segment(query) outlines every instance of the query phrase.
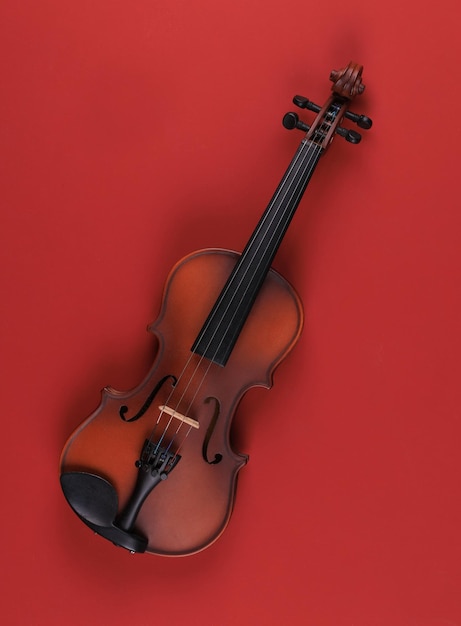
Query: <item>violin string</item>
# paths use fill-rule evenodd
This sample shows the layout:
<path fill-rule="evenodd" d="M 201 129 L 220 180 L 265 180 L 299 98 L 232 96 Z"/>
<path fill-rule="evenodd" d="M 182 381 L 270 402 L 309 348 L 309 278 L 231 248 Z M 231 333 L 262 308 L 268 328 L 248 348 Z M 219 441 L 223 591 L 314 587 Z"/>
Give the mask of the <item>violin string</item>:
<path fill-rule="evenodd" d="M 181 372 L 161 408 L 156 422 L 151 432 L 149 439 L 149 443 L 152 443 L 157 428 L 165 412 L 165 407 L 168 406 L 173 395 L 179 382 L 182 378 L 192 359 L 195 354 L 191 353 L 184 366 Z M 156 447 L 155 452 L 156 453 L 167 431 L 173 417 L 171 416 L 167 426 L 166 426 L 162 435 Z"/>
<path fill-rule="evenodd" d="M 202 355 L 198 363 L 193 372 L 183 392 L 178 400 L 171 416 L 170 417 L 157 444 L 156 452 L 160 446 L 172 421 L 174 416 L 178 414 L 180 405 L 192 382 L 194 377 L 204 358 Z M 175 385 L 168 396 L 163 406 L 168 405 L 172 397 L 184 375 L 195 353 L 191 353 Z M 291 174 L 294 169 L 303 155 L 301 150 L 291 164 L 288 170 L 287 175 Z M 151 433 L 149 441 L 152 441 L 155 435 L 156 429 L 164 413 L 164 407 L 160 411 L 155 425 Z M 262 230 L 270 214 L 266 213 L 255 232 L 255 237 Z M 207 368 L 194 397 L 195 398 L 197 393 L 203 382 L 204 377 L 207 375 L 213 361 L 211 359 L 210 364 Z M 281 188 L 274 197 L 272 203 L 274 204 L 281 192 Z M 217 329 L 210 340 L 206 348 L 207 349 L 216 335 Z M 270 228 L 277 215 L 273 215 L 269 228 Z M 190 409 L 191 402 L 185 413 L 187 415 Z M 256 255 L 260 247 L 259 245 L 253 257 L 253 259 Z M 289 190 L 288 188 L 285 193 L 285 197 Z M 241 279 L 240 284 L 241 284 L 245 276 Z M 232 301 L 226 309 L 226 313 Z M 230 286 L 226 289 L 229 290 Z"/>
<path fill-rule="evenodd" d="M 226 308 L 220 322 L 218 324 L 208 344 L 204 350 L 205 353 L 216 335 L 220 325 L 223 322 L 225 315 L 229 309 L 237 292 L 241 285 L 247 273 L 258 253 L 262 243 L 266 243 L 264 239 L 258 245 L 248 266 L 234 292 L 230 302 Z M 314 148 L 311 155 L 307 154 L 308 157 L 312 156 L 314 158 L 305 165 L 307 165 L 305 172 L 309 178 L 315 166 L 316 158 L 323 148 L 313 141 L 309 141 L 303 140 L 304 144 L 303 148 Z M 324 119 L 321 120 L 320 128 L 316 129 L 316 133 L 323 132 L 322 126 L 329 123 L 325 119 L 327 116 L 331 116 L 334 120 L 335 114 L 331 111 L 332 107 L 331 105 L 329 109 L 324 115 Z M 302 149 L 293 161 L 287 173 L 287 175 L 291 174 L 295 166 L 300 159 L 303 160 Z M 261 230 L 269 214 L 267 212 L 262 222 L 252 238 L 255 239 Z M 210 323 L 210 321 L 204 328 L 198 339 L 199 342 L 205 333 Z M 281 191 L 281 188 L 270 203 L 274 205 Z M 269 226 L 269 230 L 271 227 L 278 214 L 277 212 L 273 215 Z M 275 232 L 284 217 L 284 213 L 282 211 L 281 218 L 273 232 Z M 282 199 L 283 201 L 290 190 L 290 186 L 289 185 Z M 224 295 L 229 291 L 233 284 L 229 283 L 224 294 Z M 297 194 L 293 193 L 288 202 L 291 202 Z M 260 262 L 258 264 L 252 278 L 256 275 L 258 268 L 259 270 Z M 212 358 L 215 358 L 221 344 L 219 344 L 218 348 L 215 352 Z M 282 235 L 278 237 L 277 245 L 278 245 L 282 236 Z M 272 235 L 268 243 L 272 242 L 273 237 Z M 301 162 L 301 166 L 299 169 L 305 164 Z M 328 130 L 329 126 L 327 126 L 326 131 Z M 316 152 L 315 148 L 319 148 Z M 298 196 L 303 194 L 300 194 L 298 191 Z M 295 183 L 298 181 L 291 181 Z"/>
<path fill-rule="evenodd" d="M 176 403 L 175 407 L 172 411 L 172 413 L 157 444 L 156 451 L 161 444 L 171 424 L 174 417 L 178 415 L 180 405 L 184 398 L 204 358 L 202 355 L 199 359 L 197 364 L 179 398 Z M 202 377 L 201 383 L 196 389 L 194 394 L 184 414 L 187 416 L 213 361 L 211 361 L 205 373 Z M 178 383 L 182 376 L 195 355 L 192 353 L 187 360 L 186 365 L 183 369 L 182 373 L 178 379 Z M 156 423 L 155 429 L 166 409 L 162 408 Z M 165 404 L 163 407 L 169 402 L 174 392 L 177 385 L 175 385 L 175 388 L 171 391 Z M 185 422 L 180 417 L 180 421 L 177 432 Z M 173 443 L 174 439 L 174 435 L 167 448 L 167 452 Z M 151 438 L 152 438 L 154 433 L 152 433 Z"/>
<path fill-rule="evenodd" d="M 308 175 L 311 173 L 317 156 L 321 150 L 321 148 L 314 143 L 304 144 L 309 148 L 314 147 L 310 154 L 308 149 L 307 152 L 308 161 L 306 171 L 310 168 Z M 195 391 L 195 393 L 189 404 L 186 414 L 188 413 L 210 369 L 213 362 L 213 357 L 210 361 L 203 376 Z M 188 389 L 204 357 L 202 356 L 189 381 L 187 386 L 178 402 L 175 412 L 178 410 L 179 405 Z M 209 344 L 213 340 L 216 335 L 223 320 L 225 314 L 229 309 L 233 302 L 233 297 L 226 308 L 222 319 L 215 330 Z M 186 433 L 176 451 L 175 455 L 175 459 L 185 440 L 191 431 L 192 427 L 190 426 Z M 170 448 L 174 440 L 181 429 L 183 423 L 181 422 L 169 444 L 168 449 Z M 253 254 L 253 260 L 255 259 L 263 242 L 260 242 Z M 294 183 L 292 183 L 285 192 L 282 201 L 285 199 Z M 238 292 L 238 288 L 242 283 L 248 270 L 248 267 L 241 280 L 234 293 Z M 224 338 L 223 336 L 216 349 L 214 356 L 216 356 Z M 274 238 L 276 230 L 275 228 L 267 244 L 268 246 Z M 299 189 L 296 195 L 296 192 L 292 194 L 289 200 L 291 202 L 295 196 L 300 194 Z M 277 212 L 272 218 L 269 228 L 270 228 L 277 217 Z M 171 422 L 172 417 L 165 428 L 162 440 Z M 282 211 L 277 226 L 282 222 L 284 215 Z M 301 153 L 299 153 L 297 161 L 304 161 L 304 154 L 301 159 Z M 255 271 L 259 270 L 260 261 L 257 265 Z M 233 321 L 235 314 L 234 314 L 229 323 Z M 244 296 L 248 290 L 248 286 L 243 295 Z M 305 164 L 301 163 L 301 167 Z M 282 237 L 279 234 L 279 239 Z"/>
<path fill-rule="evenodd" d="M 196 388 L 194 393 L 190 401 L 186 411 L 186 415 L 188 414 L 204 382 L 213 363 L 213 361 L 209 361 L 206 369 L 199 383 Z M 173 461 L 176 459 L 183 444 L 189 435 L 193 427 L 190 424 L 182 440 L 176 449 Z M 171 447 L 184 424 L 184 421 L 181 420 L 168 446 L 167 453 Z M 201 357 L 199 361 L 199 366 L 205 358 Z M 190 384 L 192 381 L 191 377 Z"/>
<path fill-rule="evenodd" d="M 307 143 L 302 147 L 307 147 L 308 149 L 298 155 L 297 161 L 301 160 L 301 165 L 299 169 L 307 164 L 306 171 L 310 176 L 315 163 L 317 155 L 321 152 L 321 147 L 311 143 Z M 216 349 L 214 355 L 210 361 L 196 389 L 187 409 L 186 414 L 188 413 L 213 363 L 213 359 L 221 346 L 224 336 L 223 336 Z M 278 223 L 271 236 L 268 242 L 264 240 L 259 243 L 253 254 L 253 258 L 249 266 L 257 256 L 259 250 L 263 243 L 271 244 L 278 226 L 280 225 L 284 217 L 283 210 L 280 215 L 277 213 L 273 215 L 269 226 L 269 230 L 275 220 L 279 217 Z M 202 356 L 199 361 L 177 405 L 176 410 L 177 412 L 180 403 L 188 389 L 201 363 L 206 358 Z M 210 345 L 217 333 L 225 315 L 233 303 L 233 297 L 227 306 L 222 318 L 212 336 L 207 347 Z M 291 189 L 299 181 L 293 181 L 286 190 L 283 196 L 282 201 L 286 198 Z M 182 441 L 176 451 L 176 456 L 192 428 L 190 425 Z M 239 284 L 233 293 L 236 293 L 244 280 L 249 267 L 239 281 Z M 183 424 L 181 421 L 168 448 L 170 448 L 174 439 L 181 429 Z M 289 203 L 298 195 L 303 192 L 299 190 L 293 193 L 289 199 Z M 261 261 L 255 267 L 255 273 L 258 271 Z M 232 323 L 236 313 L 234 313 L 229 323 Z M 247 287 L 242 297 L 247 293 L 249 287 Z M 296 164 L 294 162 L 290 172 L 292 171 Z M 165 429 L 169 427 L 171 419 Z M 309 148 L 314 148 L 314 149 L 309 152 Z M 279 235 L 279 241 L 283 235 Z M 306 158 L 307 156 L 307 163 L 304 162 Z M 276 197 L 273 202 L 275 203 Z"/>
<path fill-rule="evenodd" d="M 276 213 L 272 216 L 271 222 L 269 224 L 270 229 L 277 217 L 280 217 L 276 226 L 273 230 L 267 242 L 267 239 L 261 240 L 254 251 L 253 257 L 247 267 L 234 291 L 234 295 L 231 298 L 222 316 L 221 320 L 218 324 L 207 346 L 204 351 L 205 352 L 218 332 L 220 326 L 223 322 L 226 314 L 231 307 L 234 299 L 246 276 L 250 268 L 253 268 L 253 263 L 258 254 L 261 247 L 264 243 L 267 247 L 273 242 L 278 227 L 282 222 L 285 216 L 283 210 L 280 214 Z M 308 161 L 306 171 L 307 175 L 310 175 L 315 165 L 316 158 L 321 151 L 321 147 L 316 144 L 306 144 L 310 148 L 315 148 L 310 155 L 307 150 Z M 297 196 L 301 195 L 302 192 L 299 190 L 293 193 L 289 199 L 289 203 Z M 211 360 L 213 360 L 218 352 L 224 338 L 223 336 Z M 261 264 L 261 258 L 255 268 L 252 278 L 255 276 Z M 285 199 L 294 183 L 292 183 L 287 189 L 281 201 Z M 279 243 L 283 235 L 280 233 L 277 239 L 277 244 Z M 247 292 L 249 287 L 243 292 L 240 303 Z M 234 320 L 235 312 L 233 317 L 231 317 L 230 324 Z M 301 163 L 300 169 L 305 164 Z"/>
<path fill-rule="evenodd" d="M 311 142 L 305 141 L 303 148 L 308 148 L 303 155 L 303 149 L 300 150 L 297 156 L 293 161 L 290 168 L 287 173 L 288 176 L 301 160 L 301 164 L 299 170 L 306 165 L 305 173 L 310 176 L 317 161 L 317 157 L 323 148 L 311 140 Z M 201 364 L 205 357 L 201 356 L 185 388 L 182 393 L 157 445 L 160 446 L 170 426 L 174 416 L 178 414 L 180 404 L 192 383 Z M 219 350 L 224 339 L 223 335 L 198 385 L 185 413 L 188 414 L 207 375 L 214 361 L 214 358 Z M 271 244 L 278 226 L 280 225 L 285 215 L 282 210 L 278 223 L 271 236 L 269 242 L 261 241 L 256 248 L 253 254 L 253 258 L 234 292 L 237 293 L 238 289 L 241 285 L 251 265 L 256 257 L 263 242 L 268 245 Z M 218 332 L 219 328 L 223 321 L 225 315 L 233 303 L 234 297 L 232 297 L 207 346 L 209 346 Z M 170 393 L 167 402 L 169 402 L 179 382 L 182 378 L 194 354 L 192 353 L 188 359 L 184 368 L 177 380 L 175 386 Z M 184 425 L 184 421 L 181 420 L 168 446 L 167 451 L 171 448 L 176 437 Z M 178 455 L 179 451 L 192 429 L 190 425 L 186 433 L 176 450 L 174 459 Z M 259 234 L 268 218 L 267 212 L 258 228 L 255 232 L 255 237 Z M 286 190 L 282 199 L 282 203 L 293 186 L 299 181 L 295 179 Z M 298 192 L 294 191 L 289 199 L 288 204 L 297 196 L 302 195 L 303 191 L 298 189 Z M 325 123 L 325 118 L 329 115 L 334 119 L 335 115 L 328 111 L 325 116 L 320 125 L 320 133 Z M 270 230 L 279 213 L 277 211 L 273 216 L 269 225 Z M 273 206 L 281 192 L 281 188 L 271 201 Z M 163 408 L 157 420 L 156 426 L 157 426 L 164 412 Z M 254 276 L 258 270 L 261 263 L 261 260 L 256 267 Z M 278 236 L 277 247 L 283 235 L 283 234 Z M 235 316 L 235 312 L 229 323 L 230 326 Z M 248 292 L 248 286 L 242 297 Z M 327 130 L 330 124 L 326 122 Z M 307 155 L 307 163 L 304 162 Z M 309 148 L 314 148 L 310 152 Z"/>
<path fill-rule="evenodd" d="M 267 228 L 268 232 L 272 226 L 274 221 L 279 214 L 277 212 L 271 215 L 268 209 L 263 216 L 263 218 L 250 239 L 255 240 L 266 225 L 267 219 L 272 218 Z M 263 242 L 261 241 L 257 247 L 249 264 L 239 283 L 235 289 L 233 283 L 229 282 L 220 297 L 225 297 L 230 290 L 234 288 L 234 296 L 242 283 L 248 270 L 251 266 Z M 290 176 L 295 168 L 304 157 L 303 151 L 306 147 L 311 147 L 312 144 L 308 144 L 304 139 L 301 148 L 286 173 L 286 177 Z M 197 340 L 199 342 L 203 338 L 211 323 L 210 319 L 203 328 Z M 271 200 L 271 206 L 274 206 L 282 191 L 281 187 Z M 211 339 L 203 352 L 207 352 L 206 351 L 216 335 L 217 330 L 214 331 Z M 290 186 L 288 186 L 282 199 L 283 201 L 290 190 Z M 229 309 L 229 305 L 225 310 L 224 315 Z M 293 196 L 290 199 L 291 202 Z"/>

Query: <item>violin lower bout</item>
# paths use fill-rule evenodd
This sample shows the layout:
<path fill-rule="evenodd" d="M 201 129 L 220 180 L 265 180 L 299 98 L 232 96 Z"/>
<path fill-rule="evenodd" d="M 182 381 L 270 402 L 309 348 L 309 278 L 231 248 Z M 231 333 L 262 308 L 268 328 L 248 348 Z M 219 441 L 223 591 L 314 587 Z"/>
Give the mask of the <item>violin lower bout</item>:
<path fill-rule="evenodd" d="M 127 393 L 105 388 L 100 406 L 69 438 L 61 456 L 61 483 L 70 505 L 87 525 L 115 543 L 127 531 L 128 543 L 118 543 L 133 551 L 145 551 L 156 555 L 179 556 L 196 553 L 213 543 L 223 532 L 231 516 L 238 472 L 247 461 L 247 456 L 233 451 L 230 444 L 230 432 L 233 415 L 242 396 L 252 386 L 271 387 L 273 370 L 295 344 L 301 332 L 303 316 L 301 302 L 291 286 L 276 271 L 270 270 L 226 366 L 222 367 L 191 353 L 191 347 L 238 258 L 237 253 L 221 250 L 205 250 L 191 254 L 176 265 L 167 280 L 160 315 L 150 329 L 158 337 L 159 349 L 152 368 L 140 385 Z M 132 528 L 119 532 L 133 512 L 129 511 L 139 472 L 134 463 L 140 460 L 144 442 L 151 437 L 160 445 L 178 447 L 179 460 L 145 498 L 134 516 Z M 73 496 L 69 485 L 74 479 L 78 493 L 80 476 L 88 479 L 89 494 Z M 78 498 L 86 500 L 81 508 Z"/>

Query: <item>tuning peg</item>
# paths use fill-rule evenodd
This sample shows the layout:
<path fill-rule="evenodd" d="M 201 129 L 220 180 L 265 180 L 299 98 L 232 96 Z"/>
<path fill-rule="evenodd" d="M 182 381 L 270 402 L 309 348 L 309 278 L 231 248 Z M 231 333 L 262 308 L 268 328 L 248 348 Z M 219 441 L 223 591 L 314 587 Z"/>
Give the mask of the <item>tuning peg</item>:
<path fill-rule="evenodd" d="M 341 127 L 337 127 L 336 132 L 337 134 L 341 136 L 347 141 L 353 144 L 357 144 L 361 141 L 362 137 L 361 136 L 358 132 Z"/>
<path fill-rule="evenodd" d="M 283 126 L 288 130 L 297 129 L 307 132 L 309 130 L 309 126 L 300 120 L 298 115 L 294 112 L 289 112 L 284 115 L 282 122 Z"/>
<path fill-rule="evenodd" d="M 372 127 L 372 121 L 369 117 L 362 115 L 357 114 L 350 111 L 345 112 L 345 117 L 355 122 L 360 128 L 368 130 Z"/>
<path fill-rule="evenodd" d="M 368 117 L 364 115 L 357 114 L 350 111 L 346 111 L 345 117 L 351 120 L 357 124 L 360 128 L 368 130 L 372 127 L 372 120 Z M 297 107 L 310 110 L 318 114 L 321 110 L 321 107 L 302 96 L 297 95 L 293 98 L 293 102 Z"/>
<path fill-rule="evenodd" d="M 293 99 L 293 103 L 300 108 L 304 108 L 313 111 L 317 113 L 321 111 L 321 107 L 310 101 L 306 98 L 302 96 L 296 95 Z"/>

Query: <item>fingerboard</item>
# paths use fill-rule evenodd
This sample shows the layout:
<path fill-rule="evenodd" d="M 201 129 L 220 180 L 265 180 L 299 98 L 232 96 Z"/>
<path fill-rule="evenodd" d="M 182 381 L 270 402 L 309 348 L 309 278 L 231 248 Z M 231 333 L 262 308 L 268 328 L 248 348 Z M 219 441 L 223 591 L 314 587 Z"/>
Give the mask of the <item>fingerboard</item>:
<path fill-rule="evenodd" d="M 225 366 L 267 274 L 278 249 L 323 151 L 317 143 L 303 139 L 289 166 L 234 269 L 228 279 L 190 350 L 221 366 Z"/>

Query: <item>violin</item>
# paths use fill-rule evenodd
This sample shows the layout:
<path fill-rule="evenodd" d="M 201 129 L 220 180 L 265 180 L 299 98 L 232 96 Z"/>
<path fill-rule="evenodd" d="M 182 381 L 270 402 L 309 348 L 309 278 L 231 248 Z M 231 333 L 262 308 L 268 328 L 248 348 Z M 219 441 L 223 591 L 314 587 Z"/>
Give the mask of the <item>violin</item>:
<path fill-rule="evenodd" d="M 356 145 L 361 139 L 359 132 L 341 127 L 342 119 L 351 120 L 364 130 L 372 126 L 371 118 L 348 111 L 351 101 L 363 92 L 362 66 L 351 62 L 346 68 L 331 72 L 332 92 L 322 107 L 301 96 L 294 96 L 295 106 L 317 113 L 310 127 L 293 112 L 284 115 L 283 124 L 287 129 L 300 129 L 304 136 L 282 179 L 242 253 L 218 249 L 199 250 L 180 260 L 168 275 L 158 319 L 147 328 L 158 338 L 158 351 L 150 371 L 137 387 L 127 393 L 104 387 L 99 407 L 73 433 L 65 444 L 60 461 L 60 482 L 66 501 L 86 526 L 109 541 L 132 552 L 171 556 L 189 555 L 205 549 L 220 536 L 228 524 L 233 507 L 238 472 L 247 463 L 248 457 L 232 449 L 229 436 L 232 420 L 239 402 L 246 391 L 253 386 L 271 387 L 273 371 L 298 341 L 303 323 L 303 308 L 298 295 L 283 277 L 271 268 L 272 262 L 318 162 L 337 134 Z"/>

